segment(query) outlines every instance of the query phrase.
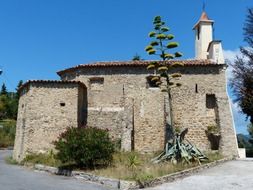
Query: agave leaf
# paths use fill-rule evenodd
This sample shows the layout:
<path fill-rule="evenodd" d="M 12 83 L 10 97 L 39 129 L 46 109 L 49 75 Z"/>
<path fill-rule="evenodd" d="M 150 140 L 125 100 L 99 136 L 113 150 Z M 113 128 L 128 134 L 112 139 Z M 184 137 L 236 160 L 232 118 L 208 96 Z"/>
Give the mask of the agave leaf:
<path fill-rule="evenodd" d="M 155 37 L 158 39 L 166 39 L 166 35 L 164 34 L 159 34 Z"/>
<path fill-rule="evenodd" d="M 157 25 L 153 28 L 156 30 L 160 30 L 160 26 L 157 26 Z"/>
<path fill-rule="evenodd" d="M 155 84 L 159 86 L 161 83 L 161 81 L 157 81 Z"/>
<path fill-rule="evenodd" d="M 161 21 L 161 16 L 155 16 L 154 21 L 153 23 L 156 24 L 156 23 L 160 23 Z"/>
<path fill-rule="evenodd" d="M 169 65 L 171 66 L 169 67 L 173 67 L 184 66 L 184 64 L 179 62 L 175 62 Z"/>
<path fill-rule="evenodd" d="M 149 55 L 155 54 L 157 52 L 153 49 L 152 49 L 148 51 L 147 51 Z"/>
<path fill-rule="evenodd" d="M 160 44 L 156 41 L 154 41 L 149 44 L 152 46 L 156 46 Z"/>
<path fill-rule="evenodd" d="M 163 56 L 167 59 L 173 59 L 174 58 L 173 54 L 169 54 L 167 53 Z"/>
<path fill-rule="evenodd" d="M 157 65 L 159 63 L 154 61 L 152 62 L 150 62 L 150 64 Z"/>
<path fill-rule="evenodd" d="M 169 34 L 167 35 L 167 39 L 171 40 L 175 37 L 173 36 L 175 35 Z"/>
<path fill-rule="evenodd" d="M 165 150 L 158 156 L 153 159 L 152 160 L 153 163 L 159 163 L 161 162 L 170 160 L 172 163 L 176 164 L 180 162 L 185 163 L 185 162 L 189 164 L 192 160 L 192 162 L 196 161 L 200 163 L 200 162 L 209 159 L 202 153 L 186 139 L 185 140 L 181 138 L 183 131 L 179 134 L 175 134 L 173 142 L 169 142 L 169 140 L 166 144 Z M 166 89 L 162 89 L 162 90 L 166 91 Z M 184 142 L 186 141 L 187 143 Z"/>
<path fill-rule="evenodd" d="M 170 75 L 172 76 L 170 77 L 175 78 L 183 76 L 179 73 L 174 73 Z"/>
<path fill-rule="evenodd" d="M 150 45 L 148 45 L 147 47 L 146 45 L 145 51 L 149 51 L 153 49 L 154 48 Z"/>
<path fill-rule="evenodd" d="M 168 67 L 166 66 L 162 66 L 158 68 L 158 71 L 167 71 L 168 69 Z"/>
<path fill-rule="evenodd" d="M 176 42 L 169 42 L 166 47 L 169 48 L 169 49 L 178 47 L 180 45 Z"/>
<path fill-rule="evenodd" d="M 149 37 L 155 37 L 156 33 L 157 32 L 152 31 L 149 33 Z"/>
<path fill-rule="evenodd" d="M 151 64 L 147 66 L 147 69 L 154 69 L 155 67 L 155 65 Z"/>
<path fill-rule="evenodd" d="M 166 32 L 170 30 L 169 29 L 168 27 L 162 27 L 161 30 L 162 32 Z"/>
<path fill-rule="evenodd" d="M 160 77 L 156 76 L 152 77 L 151 79 L 152 83 L 154 81 L 159 81 L 160 79 Z"/>
<path fill-rule="evenodd" d="M 176 52 L 175 55 L 175 57 L 182 57 L 184 55 L 180 52 Z"/>

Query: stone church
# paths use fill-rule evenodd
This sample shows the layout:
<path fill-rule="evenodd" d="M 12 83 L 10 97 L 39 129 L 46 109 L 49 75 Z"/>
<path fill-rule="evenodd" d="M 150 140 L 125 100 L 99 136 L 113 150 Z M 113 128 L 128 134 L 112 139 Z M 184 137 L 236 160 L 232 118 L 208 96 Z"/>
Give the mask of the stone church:
<path fill-rule="evenodd" d="M 109 62 L 99 62 L 74 66 L 57 72 L 61 80 L 29 80 L 19 89 L 20 95 L 15 143 L 13 157 L 20 162 L 29 153 L 47 152 L 53 148 L 52 142 L 68 127 L 88 126 L 109 129 L 111 138 L 120 142 L 122 150 L 129 151 L 134 150 L 142 152 L 151 152 L 163 149 L 166 139 L 166 115 L 168 115 L 166 92 L 162 92 L 160 88 L 151 84 L 149 76 L 153 74 L 146 68 L 150 61 L 113 61 Z M 171 102 L 173 127 L 188 128 L 189 132 L 185 137 L 202 150 L 210 150 L 210 143 L 205 132 L 209 126 L 218 126 L 221 136 L 219 150 L 227 156 L 237 156 L 237 143 L 231 110 L 226 88 L 225 72 L 227 67 L 224 60 L 221 41 L 213 39 L 213 27 L 214 21 L 209 19 L 204 11 L 200 18 L 193 28 L 195 32 L 195 46 L 196 58 L 189 60 L 177 60 L 185 65 L 177 70 L 183 74 L 180 80 L 182 86 L 171 89 Z M 176 60 L 167 62 L 170 64 Z"/>

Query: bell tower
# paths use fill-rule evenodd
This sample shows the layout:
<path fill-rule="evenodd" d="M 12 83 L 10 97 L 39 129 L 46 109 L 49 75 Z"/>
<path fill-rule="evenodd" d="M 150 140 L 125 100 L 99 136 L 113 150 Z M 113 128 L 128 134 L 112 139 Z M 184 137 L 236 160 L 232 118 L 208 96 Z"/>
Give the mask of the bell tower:
<path fill-rule="evenodd" d="M 195 30 L 195 58 L 198 59 L 208 59 L 208 52 L 207 52 L 209 44 L 213 41 L 213 25 L 214 21 L 209 19 L 205 11 L 203 9 L 203 11 L 200 18 L 198 22 L 194 25 L 193 30 Z"/>

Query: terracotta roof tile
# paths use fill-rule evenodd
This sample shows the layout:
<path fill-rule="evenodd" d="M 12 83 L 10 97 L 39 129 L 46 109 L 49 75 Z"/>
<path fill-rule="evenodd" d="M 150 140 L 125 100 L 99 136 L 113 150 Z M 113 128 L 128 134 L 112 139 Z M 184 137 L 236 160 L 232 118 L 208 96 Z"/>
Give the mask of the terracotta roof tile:
<path fill-rule="evenodd" d="M 141 66 L 145 67 L 151 62 L 155 62 L 153 61 L 114 61 L 110 62 L 97 62 L 89 64 L 82 64 L 69 68 L 62 70 L 57 72 L 57 74 L 61 76 L 63 74 L 67 72 L 75 71 L 75 70 L 83 68 L 91 68 L 110 67 L 117 67 L 132 66 L 130 67 Z M 211 66 L 218 65 L 217 63 L 207 59 L 201 60 L 191 59 L 193 60 L 173 60 L 167 61 L 169 65 L 170 64 L 175 62 L 179 62 L 185 65 L 186 66 Z M 160 62 L 159 60 L 158 62 Z"/>
<path fill-rule="evenodd" d="M 200 21 L 210 21 L 210 20 L 206 12 L 204 11 L 203 11 L 199 20 Z"/>
<path fill-rule="evenodd" d="M 194 26 L 193 29 L 195 29 L 198 25 L 200 22 L 208 22 L 213 23 L 214 21 L 210 19 L 209 18 L 206 12 L 204 10 L 201 15 L 199 20 L 198 21 Z"/>

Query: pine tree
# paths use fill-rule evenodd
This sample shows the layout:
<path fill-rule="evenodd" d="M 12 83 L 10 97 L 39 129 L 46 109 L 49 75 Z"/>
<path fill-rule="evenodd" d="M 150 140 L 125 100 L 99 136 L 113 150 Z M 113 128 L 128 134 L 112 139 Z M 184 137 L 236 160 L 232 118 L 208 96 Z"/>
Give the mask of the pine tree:
<path fill-rule="evenodd" d="M 3 86 L 2 84 L 0 95 L 7 95 L 8 91 L 7 93 L 7 89 L 5 83 L 3 83 Z"/>
<path fill-rule="evenodd" d="M 23 84 L 23 80 L 20 80 L 17 86 L 16 91 L 20 90 L 19 89 Z"/>
<path fill-rule="evenodd" d="M 248 14 L 245 22 L 244 31 L 244 40 L 248 43 L 249 47 L 245 48 L 241 47 L 240 49 L 242 54 L 243 54 L 243 57 L 238 57 L 235 62 L 236 63 L 232 64 L 233 70 L 233 77 L 231 80 L 231 86 L 236 97 L 235 101 L 237 102 L 241 109 L 244 114 L 249 118 L 251 123 L 253 124 L 253 8 L 249 9 L 248 10 Z"/>
<path fill-rule="evenodd" d="M 17 86 L 16 91 L 16 97 L 17 101 L 19 100 L 20 96 L 19 92 L 18 91 L 23 84 L 23 80 L 20 80 Z M 18 104 L 19 103 L 17 103 L 17 104 Z"/>
<path fill-rule="evenodd" d="M 133 57 L 132 60 L 133 61 L 140 61 L 141 60 L 141 56 L 136 53 Z"/>

